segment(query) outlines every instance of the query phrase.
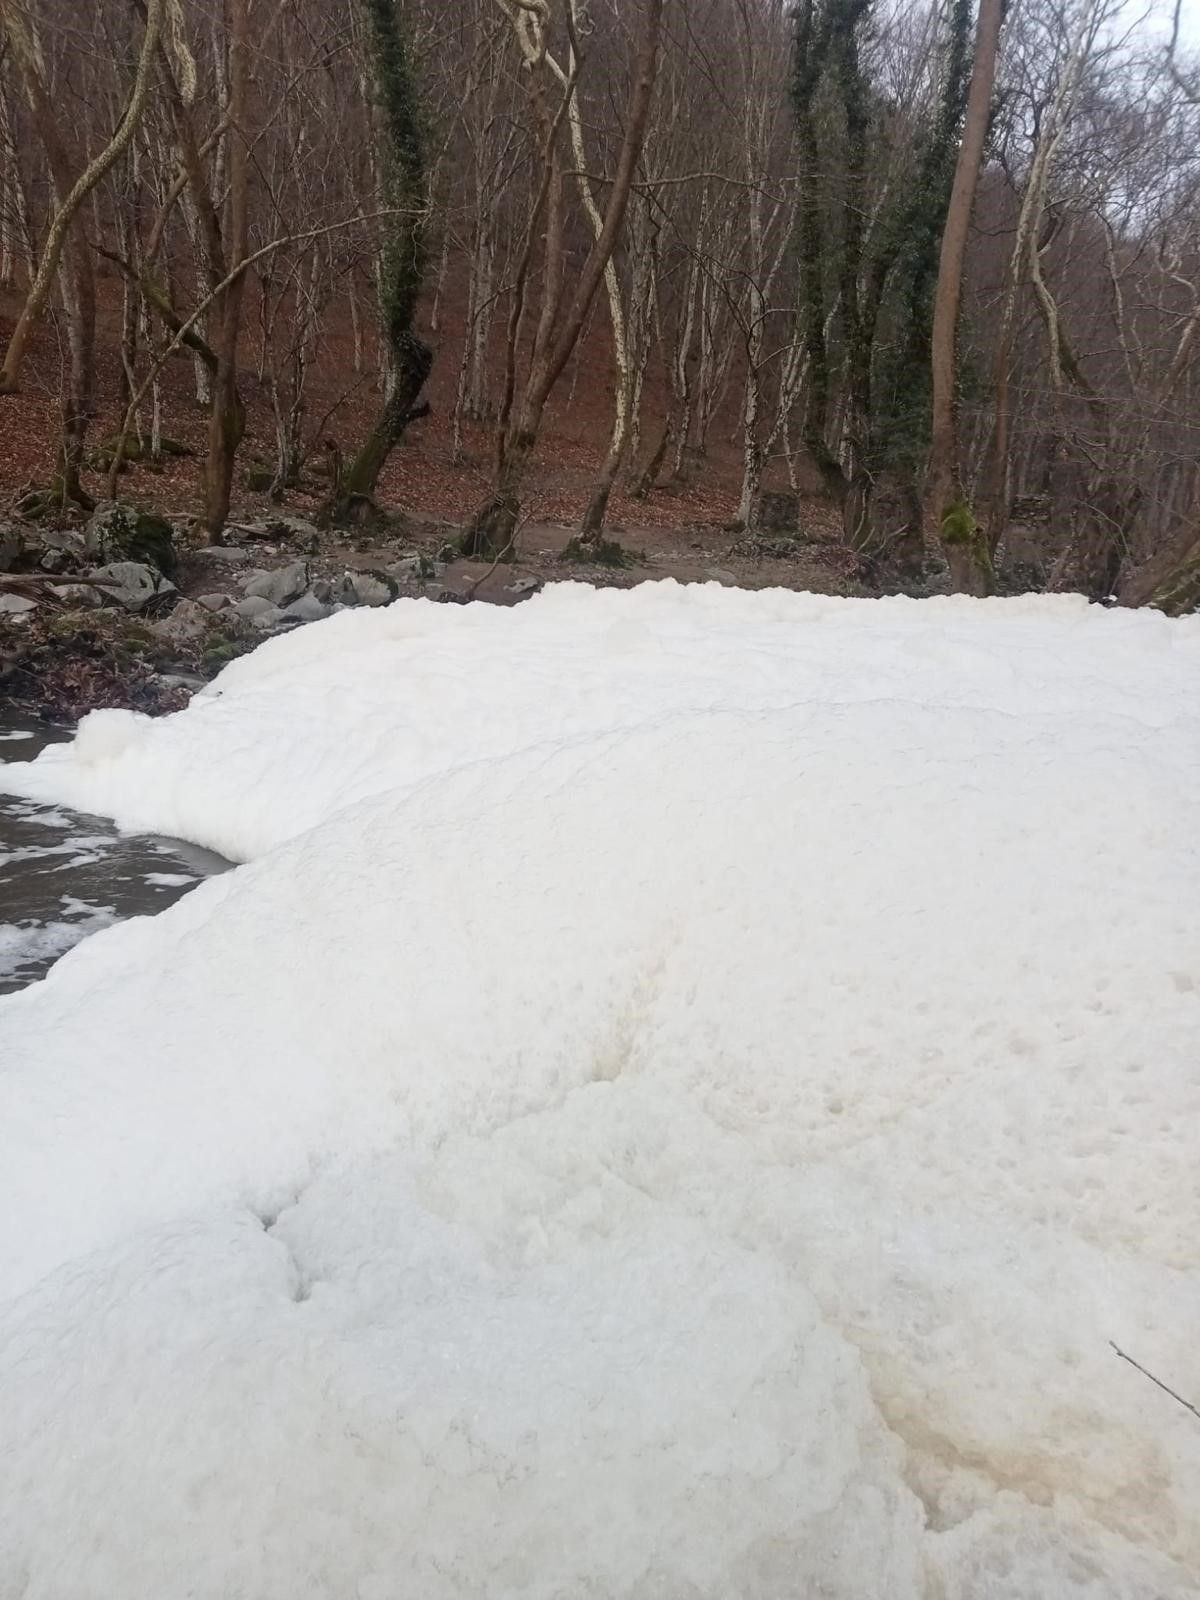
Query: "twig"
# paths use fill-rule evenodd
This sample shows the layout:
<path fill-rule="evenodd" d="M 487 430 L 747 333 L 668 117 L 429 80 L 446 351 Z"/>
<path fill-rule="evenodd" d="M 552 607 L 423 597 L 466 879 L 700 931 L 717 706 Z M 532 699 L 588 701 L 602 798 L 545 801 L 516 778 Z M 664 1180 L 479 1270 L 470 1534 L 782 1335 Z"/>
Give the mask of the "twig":
<path fill-rule="evenodd" d="M 1200 1410 L 1197 1406 L 1185 1399 L 1110 1340 L 1110 1346 L 1118 1356 L 1136 1369 L 1200 1420 Z"/>

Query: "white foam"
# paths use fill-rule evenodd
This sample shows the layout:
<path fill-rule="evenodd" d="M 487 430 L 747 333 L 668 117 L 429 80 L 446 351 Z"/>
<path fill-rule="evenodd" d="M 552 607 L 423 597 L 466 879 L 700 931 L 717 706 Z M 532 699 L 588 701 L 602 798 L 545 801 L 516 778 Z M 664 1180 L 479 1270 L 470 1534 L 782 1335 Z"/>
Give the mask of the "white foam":
<path fill-rule="evenodd" d="M 510 613 L 404 604 L 309 627 L 234 665 L 205 704 L 21 770 L 46 797 L 262 857 L 68 953 L 43 985 L 0 1004 L 0 1584 L 40 1596 L 392 1596 L 864 1597 L 1195 1596 L 1200 1565 L 1200 1425 L 1110 1348 L 1111 1339 L 1184 1396 L 1200 1394 L 1200 1218 L 1197 1201 L 1200 866 L 1193 812 L 1200 757 L 1198 625 L 1056 603 L 857 603 L 660 588 L 648 592 L 548 595 Z"/>

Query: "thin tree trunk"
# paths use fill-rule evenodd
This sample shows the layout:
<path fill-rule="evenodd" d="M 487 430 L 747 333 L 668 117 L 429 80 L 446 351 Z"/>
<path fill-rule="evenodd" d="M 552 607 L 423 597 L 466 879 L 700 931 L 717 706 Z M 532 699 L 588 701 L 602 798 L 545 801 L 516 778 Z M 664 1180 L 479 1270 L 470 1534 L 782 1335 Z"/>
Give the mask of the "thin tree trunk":
<path fill-rule="evenodd" d="M 228 518 L 236 455 L 244 430 L 244 412 L 238 394 L 238 355 L 246 274 L 240 271 L 225 287 L 213 308 L 212 319 L 217 366 L 213 381 L 205 480 L 205 526 L 213 540 L 218 540 Z M 224 244 L 227 266 L 231 271 L 246 259 L 248 245 L 249 53 L 248 0 L 225 0 L 225 20 L 228 37 L 228 190 Z"/>
<path fill-rule="evenodd" d="M 159 41 L 165 0 L 147 0 L 143 38 L 134 83 L 127 106 L 111 139 L 60 198 L 38 266 L 8 346 L 0 376 L 0 393 L 15 393 L 29 337 L 46 304 L 72 221 L 83 203 L 127 147 L 140 121 L 149 85 L 150 69 Z M 27 74 L 41 79 L 36 49 L 23 21 L 12 6 L 4 8 L 5 23 L 11 46 L 26 67 Z"/>
<path fill-rule="evenodd" d="M 491 560 L 510 552 L 520 513 L 521 487 L 539 431 L 547 400 L 577 345 L 583 325 L 619 238 L 644 138 L 654 92 L 664 0 L 647 0 L 624 136 L 611 186 L 603 226 L 580 272 L 573 295 L 557 332 L 553 332 L 549 300 L 544 300 L 531 370 L 516 420 L 503 441 L 494 491 L 479 511 L 464 541 L 464 553 Z M 551 192 L 555 186 L 556 153 L 553 147 L 549 150 Z"/>
<path fill-rule="evenodd" d="M 959 475 L 955 388 L 957 375 L 956 338 L 967 239 L 990 116 L 999 37 L 1004 13 L 1004 0 L 980 0 L 973 66 L 961 141 L 943 232 L 934 304 L 931 355 L 933 394 L 927 493 L 934 527 L 940 530 L 956 587 L 980 588 L 987 584 L 990 566 L 972 515 L 963 498 Z"/>

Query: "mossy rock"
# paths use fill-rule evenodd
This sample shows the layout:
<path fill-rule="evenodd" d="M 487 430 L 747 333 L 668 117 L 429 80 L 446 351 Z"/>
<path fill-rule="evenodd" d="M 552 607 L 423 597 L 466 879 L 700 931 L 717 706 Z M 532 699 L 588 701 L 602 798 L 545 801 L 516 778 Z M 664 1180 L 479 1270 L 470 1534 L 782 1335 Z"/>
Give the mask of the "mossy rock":
<path fill-rule="evenodd" d="M 98 505 L 88 526 L 86 538 L 88 552 L 102 564 L 123 560 L 136 561 L 155 568 L 166 577 L 174 579 L 179 565 L 171 524 L 158 515 L 114 502 Z"/>

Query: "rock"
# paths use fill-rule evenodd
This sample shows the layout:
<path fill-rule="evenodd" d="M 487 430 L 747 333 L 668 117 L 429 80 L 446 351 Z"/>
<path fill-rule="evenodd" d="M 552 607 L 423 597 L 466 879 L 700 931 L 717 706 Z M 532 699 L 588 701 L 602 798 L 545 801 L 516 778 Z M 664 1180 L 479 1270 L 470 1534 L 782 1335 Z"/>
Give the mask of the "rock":
<path fill-rule="evenodd" d="M 332 607 L 318 598 L 315 594 L 309 593 L 303 595 L 283 608 L 284 617 L 305 623 L 321 620 L 331 615 Z"/>
<path fill-rule="evenodd" d="M 165 674 L 158 674 L 158 682 L 167 689 L 186 689 L 193 692 L 206 687 L 207 682 L 204 678 L 191 674 Z"/>
<path fill-rule="evenodd" d="M 308 583 L 308 572 L 305 562 L 296 562 L 285 567 L 263 572 L 251 577 L 243 586 L 247 597 L 263 597 L 281 608 L 298 599 L 306 590 Z"/>
<path fill-rule="evenodd" d="M 37 602 L 28 596 L 5 592 L 0 594 L 0 616 L 6 616 L 12 618 L 27 618 L 36 608 Z"/>
<path fill-rule="evenodd" d="M 413 581 L 422 582 L 439 577 L 443 569 L 439 563 L 422 553 L 415 553 L 401 559 L 387 568 L 387 573 L 401 581 Z"/>
<path fill-rule="evenodd" d="M 231 607 L 232 611 L 257 629 L 264 630 L 281 625 L 288 619 L 282 609 L 264 596 L 248 596 Z"/>
<path fill-rule="evenodd" d="M 525 576 L 517 579 L 511 584 L 507 586 L 507 592 L 520 596 L 532 594 L 541 588 L 542 584 L 540 579 L 530 576 Z"/>
<path fill-rule="evenodd" d="M 54 574 L 77 570 L 81 566 L 86 564 L 86 544 L 84 535 L 77 530 L 39 530 L 36 541 L 41 551 L 37 563 L 41 570 Z"/>
<path fill-rule="evenodd" d="M 736 575 L 731 570 L 716 567 L 706 569 L 706 578 L 727 585 L 734 585 L 738 582 Z"/>
<path fill-rule="evenodd" d="M 0 523 L 0 572 L 8 572 L 15 568 L 24 550 L 24 541 L 20 532 L 12 523 Z"/>
<path fill-rule="evenodd" d="M 95 569 L 85 576 L 99 585 L 109 602 L 119 604 L 132 612 L 140 612 L 153 602 L 177 593 L 175 585 L 145 564 L 127 561 L 112 563 Z"/>
<path fill-rule="evenodd" d="M 49 591 L 66 604 L 96 608 L 103 605 L 106 601 L 101 593 L 89 585 L 77 583 L 52 584 Z"/>
<path fill-rule="evenodd" d="M 217 592 L 210 592 L 197 596 L 197 603 L 210 612 L 219 612 L 231 604 L 230 597 L 223 593 Z"/>
<path fill-rule="evenodd" d="M 227 565 L 240 565 L 248 563 L 252 560 L 251 552 L 237 546 L 220 545 L 203 547 L 196 552 L 197 557 L 207 559 Z"/>
<path fill-rule="evenodd" d="M 152 566 L 168 578 L 173 577 L 178 567 L 172 525 L 163 518 L 117 502 L 101 502 L 93 513 L 85 534 L 86 553 L 104 562 L 135 561 Z"/>
<path fill-rule="evenodd" d="M 193 642 L 206 636 L 212 625 L 210 612 L 201 605 L 188 599 L 183 599 L 168 616 L 152 624 L 152 631 L 162 638 L 172 642 L 181 643 Z"/>
<path fill-rule="evenodd" d="M 348 605 L 382 606 L 391 602 L 398 594 L 397 582 L 385 572 L 356 571 L 344 573 L 338 591 L 338 599 Z"/>

